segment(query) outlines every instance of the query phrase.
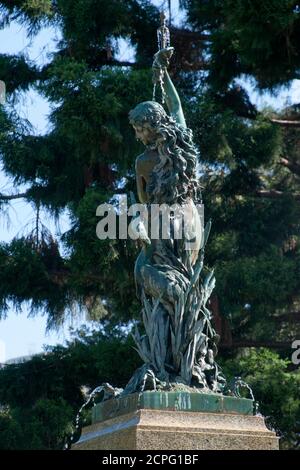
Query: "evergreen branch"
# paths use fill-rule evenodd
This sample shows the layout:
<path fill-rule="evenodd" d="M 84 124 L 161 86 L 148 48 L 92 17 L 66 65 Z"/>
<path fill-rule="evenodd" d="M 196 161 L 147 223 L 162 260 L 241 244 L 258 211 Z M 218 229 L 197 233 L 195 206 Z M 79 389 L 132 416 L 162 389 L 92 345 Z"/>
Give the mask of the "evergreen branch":
<path fill-rule="evenodd" d="M 8 94 L 16 91 L 17 90 L 27 91 L 32 83 L 36 82 L 39 78 L 39 74 L 38 67 L 34 64 L 29 61 L 24 55 L 20 55 L 0 54 L 0 60 L 1 80 L 5 81 L 6 87 L 6 91 Z"/>
<path fill-rule="evenodd" d="M 298 201 L 300 201 L 300 193 L 292 193 L 275 190 L 258 190 L 253 194 L 259 197 L 265 198 L 276 199 L 287 196 L 289 196 Z"/>
<path fill-rule="evenodd" d="M 9 195 L 1 194 L 0 192 L 0 201 L 6 201 L 16 199 L 25 198 L 27 197 L 29 193 L 27 192 L 23 193 L 21 193 Z"/>
<path fill-rule="evenodd" d="M 180 36 L 186 39 L 188 39 L 194 41 L 206 41 L 211 40 L 211 34 L 207 34 L 205 33 L 192 31 L 185 29 L 177 28 L 173 27 L 169 29 L 171 30 L 172 36 Z"/>
<path fill-rule="evenodd" d="M 292 162 L 286 158 L 281 158 L 280 160 L 280 164 L 289 169 L 290 171 L 298 176 L 300 176 L 300 164 L 293 162 Z"/>
<path fill-rule="evenodd" d="M 124 61 L 112 60 L 108 60 L 106 65 L 123 66 L 135 67 L 137 68 L 142 66 L 139 66 L 136 62 Z"/>
<path fill-rule="evenodd" d="M 276 119 L 274 118 L 270 120 L 272 121 L 270 122 L 283 126 L 300 127 L 300 121 L 294 120 L 286 120 Z"/>
<path fill-rule="evenodd" d="M 93 69 L 98 70 L 100 67 L 109 65 L 110 66 L 131 67 L 140 68 L 144 68 L 145 66 L 144 64 L 140 64 L 136 62 L 126 61 L 117 60 L 112 56 L 108 54 L 106 49 L 102 49 L 96 51 L 85 58 L 86 63 Z M 78 58 L 75 51 L 74 52 L 72 48 L 68 47 L 61 50 L 56 54 L 60 57 L 65 58 L 67 57 Z M 47 64 L 41 69 L 45 76 L 51 64 Z"/>
<path fill-rule="evenodd" d="M 286 321 L 291 322 L 300 323 L 300 311 L 296 311 L 292 312 L 286 312 L 285 314 L 281 314 L 277 316 L 272 317 L 272 321 L 273 320 L 276 322 L 284 322 Z"/>
<path fill-rule="evenodd" d="M 123 67 L 127 67 L 144 68 L 145 66 L 136 62 L 124 61 L 120 61 L 116 59 L 104 58 L 106 59 L 101 58 L 101 60 L 96 60 L 98 59 L 93 57 L 92 60 L 87 61 L 90 66 L 96 67 L 100 67 L 106 65 Z"/>

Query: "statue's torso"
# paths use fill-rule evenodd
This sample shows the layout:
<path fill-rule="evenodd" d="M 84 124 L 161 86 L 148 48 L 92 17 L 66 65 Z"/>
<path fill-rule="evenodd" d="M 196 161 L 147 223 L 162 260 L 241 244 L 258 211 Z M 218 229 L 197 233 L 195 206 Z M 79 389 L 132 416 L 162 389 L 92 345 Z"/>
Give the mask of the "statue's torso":
<path fill-rule="evenodd" d="M 144 153 L 137 157 L 135 166 L 137 183 L 138 195 L 141 203 L 147 203 L 149 200 L 147 192 L 147 186 L 149 182 L 151 174 L 155 166 L 159 163 L 160 159 L 158 152 L 155 150 L 146 149 Z"/>

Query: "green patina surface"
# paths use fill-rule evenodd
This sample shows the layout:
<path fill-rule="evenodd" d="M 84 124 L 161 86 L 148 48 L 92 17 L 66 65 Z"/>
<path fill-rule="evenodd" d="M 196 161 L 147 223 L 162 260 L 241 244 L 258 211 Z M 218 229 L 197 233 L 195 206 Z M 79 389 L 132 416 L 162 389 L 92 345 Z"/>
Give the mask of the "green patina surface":
<path fill-rule="evenodd" d="M 253 415 L 253 401 L 249 399 L 231 397 L 219 395 L 184 392 L 163 392 L 147 391 L 139 394 L 137 393 L 121 398 L 111 399 L 97 405 L 92 409 L 92 423 L 99 422 L 138 410 L 143 409 L 150 409 L 159 410 L 200 412 L 227 413 L 249 415 Z"/>

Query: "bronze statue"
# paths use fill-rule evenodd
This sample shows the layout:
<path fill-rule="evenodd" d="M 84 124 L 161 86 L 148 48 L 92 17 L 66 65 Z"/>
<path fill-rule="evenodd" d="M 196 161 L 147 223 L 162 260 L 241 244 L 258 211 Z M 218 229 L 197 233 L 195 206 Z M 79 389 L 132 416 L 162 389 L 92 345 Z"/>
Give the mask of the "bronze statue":
<path fill-rule="evenodd" d="M 167 28 L 164 23 L 158 32 L 160 49 L 155 55 L 153 66 L 154 91 L 159 84 L 169 115 L 157 101 L 148 101 L 138 104 L 128 115 L 137 137 L 147 148 L 136 160 L 136 175 L 138 196 L 141 203 L 145 204 L 151 229 L 154 223 L 152 208 L 156 205 L 173 208 L 168 217 L 169 226 L 167 238 L 162 236 L 162 219 L 161 214 L 155 222 L 159 225 L 156 238 L 150 236 L 143 240 L 143 246 L 135 266 L 135 278 L 138 296 L 143 306 L 142 315 L 146 334 L 141 336 L 137 328 L 134 335 L 138 351 L 145 364 L 135 373 L 123 393 L 128 394 L 148 387 L 169 390 L 178 388 L 194 389 L 200 391 L 223 392 L 225 381 L 215 361 L 217 336 L 211 324 L 211 315 L 206 305 L 215 284 L 213 273 L 203 268 L 204 250 L 210 229 L 210 222 L 202 232 L 200 217 L 197 207 L 202 200 L 196 170 L 198 152 L 193 142 L 192 131 L 187 128 L 179 96 L 167 71 L 167 67 L 174 50 L 169 45 Z M 185 225 L 181 238 L 178 235 L 178 226 L 182 221 L 182 214 Z"/>

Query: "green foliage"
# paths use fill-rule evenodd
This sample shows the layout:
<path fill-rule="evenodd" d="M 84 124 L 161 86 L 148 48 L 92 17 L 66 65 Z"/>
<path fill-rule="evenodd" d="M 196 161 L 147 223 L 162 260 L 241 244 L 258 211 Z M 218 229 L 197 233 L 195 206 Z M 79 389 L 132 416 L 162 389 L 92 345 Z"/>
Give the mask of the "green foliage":
<path fill-rule="evenodd" d="M 139 363 L 138 355 L 133 349 L 133 341 L 119 330 L 114 330 L 105 332 L 97 331 L 91 333 L 85 330 L 80 330 L 74 337 L 67 347 L 57 346 L 48 350 L 47 354 L 36 356 L 24 363 L 8 365 L 4 369 L 0 369 L 0 400 L 2 407 L 0 414 L 0 449 L 62 449 L 65 439 L 72 432 L 75 416 L 84 400 L 83 387 L 91 389 L 104 382 L 109 382 L 113 385 L 125 386 L 129 378 Z M 118 376 L 118 384 L 114 383 Z"/>
<path fill-rule="evenodd" d="M 21 305 L 24 301 L 29 303 L 32 314 L 44 309 L 52 311 L 53 320 L 58 322 L 65 309 L 70 309 L 74 300 L 69 298 L 70 293 L 64 283 L 59 283 L 55 276 L 55 272 L 63 268 L 63 262 L 59 255 L 57 245 L 51 239 L 48 244 L 43 242 L 37 247 L 35 241 L 29 237 L 29 238 L 14 239 L 11 243 L 7 244 L 2 243 L 0 247 L 1 277 L 0 299 L 1 313 L 5 315 L 9 307 L 8 303 L 11 302 L 17 306 Z M 17 278 L 19 282 L 15 282 Z"/>
<path fill-rule="evenodd" d="M 195 130 L 194 135 L 201 152 L 201 161 L 222 164 L 230 170 L 239 166 L 247 166 L 247 169 L 252 170 L 270 164 L 278 154 L 280 150 L 282 142 L 280 131 L 270 122 L 269 118 L 263 115 L 259 115 L 255 120 L 242 118 L 219 99 L 221 98 L 210 93 L 205 93 L 200 96 L 192 103 L 190 119 L 190 125 Z"/>
<path fill-rule="evenodd" d="M 21 24 L 26 25 L 28 30 L 29 35 L 33 35 L 37 33 L 43 25 L 47 25 L 52 22 L 54 15 L 53 0 L 5 0 L 0 2 L 0 12 L 2 13 L 1 26 L 4 26 L 14 20 L 16 20 Z"/>
<path fill-rule="evenodd" d="M 11 93 L 18 89 L 18 90 L 27 91 L 30 85 L 33 81 L 38 79 L 39 75 L 36 67 L 28 61 L 26 60 L 24 56 L 16 56 L 12 55 L 2 54 L 0 56 L 0 60 L 1 80 L 5 82 L 6 88 L 6 92 Z"/>
<path fill-rule="evenodd" d="M 231 81 L 235 77 L 243 73 L 253 75 L 261 88 L 273 88 L 279 85 L 285 84 L 291 80 L 299 77 L 299 69 L 300 63 L 299 54 L 300 16 L 296 1 L 290 0 L 270 0 L 263 2 L 256 0 L 211 0 L 207 1 L 187 0 L 183 2 L 187 9 L 188 19 L 193 26 L 203 31 L 210 31 L 212 40 L 209 50 L 212 59 L 211 70 L 211 82 L 216 88 L 224 89 Z"/>
<path fill-rule="evenodd" d="M 263 338 L 267 340 L 271 332 L 273 315 L 275 309 L 284 308 L 288 302 L 291 295 L 298 292 L 300 287 L 298 279 L 298 271 L 293 260 L 283 257 L 274 246 L 273 248 L 259 256 L 251 257 L 239 257 L 238 260 L 224 261 L 217 262 L 216 269 L 216 276 L 218 280 L 217 289 L 220 299 L 222 299 L 222 308 L 223 312 L 231 315 L 233 319 L 241 320 L 241 312 L 244 312 L 244 316 L 249 315 L 248 327 L 259 324 L 260 318 L 265 322 L 269 320 L 269 328 L 260 330 L 255 336 L 256 340 Z M 244 309 L 245 304 L 249 305 L 247 312 Z M 247 328 L 245 324 L 243 333 L 246 334 Z"/>
<path fill-rule="evenodd" d="M 35 17 L 39 17 L 43 15 L 49 15 L 52 10 L 52 0 L 5 0 L 1 2 L 1 7 L 5 10 L 10 14 L 17 14 L 16 19 L 18 19 L 18 15 L 24 14 L 28 15 L 28 20 L 32 21 Z"/>
<path fill-rule="evenodd" d="M 114 385 L 118 376 L 118 386 L 124 386 L 139 362 L 137 354 L 132 352 L 133 342 L 118 330 L 108 331 L 104 333 L 95 330 L 92 334 L 82 329 L 74 336 L 74 340 L 65 347 L 50 348 L 47 354 L 34 357 L 28 362 L 8 366 L 0 371 L 0 400 L 3 405 L 0 414 L 0 449 L 61 449 L 66 436 L 72 431 L 72 422 L 83 401 L 82 386 L 93 388 L 103 382 L 108 382 Z M 297 447 L 300 415 L 300 402 L 299 398 L 300 374 L 290 370 L 290 361 L 281 358 L 278 354 L 266 349 L 248 349 L 233 359 L 222 360 L 222 367 L 229 380 L 239 375 L 252 387 L 255 397 L 260 406 L 259 410 L 266 417 L 268 422 L 282 437 L 281 444 L 283 448 Z"/>
<path fill-rule="evenodd" d="M 300 382 L 300 373 L 296 371 L 291 372 L 289 369 L 291 364 L 288 360 L 283 359 L 277 354 L 266 349 L 262 349 L 256 350 L 250 349 L 243 354 L 232 360 L 228 360 L 223 364 L 224 370 L 228 377 L 240 376 L 252 387 L 255 398 L 259 403 L 259 409 L 262 414 L 267 417 L 268 424 L 277 431 L 281 437 L 280 448 L 299 448 L 300 400 L 299 396 Z"/>
<path fill-rule="evenodd" d="M 72 430 L 71 422 L 72 418 L 72 409 L 64 400 L 60 399 L 53 400 L 45 399 L 40 399 L 29 409 L 15 408 L 9 412 L 0 413 L 0 448 L 3 450 L 38 450 L 61 450 L 65 441 L 66 436 L 68 436 Z"/>
<path fill-rule="evenodd" d="M 20 406 L 25 408 L 32 407 L 38 399 L 43 398 L 55 399 L 59 397 L 65 400 L 76 410 L 81 406 L 83 398 L 82 392 L 80 387 L 84 385 L 92 389 L 103 382 L 109 382 L 113 385 L 118 375 L 118 384 L 122 386 L 126 385 L 128 378 L 140 361 L 138 356 L 132 349 L 134 344 L 132 339 L 124 334 L 120 328 L 106 329 L 99 328 L 91 332 L 85 328 L 74 333 L 72 341 L 65 347 L 61 346 L 49 347 L 46 354 L 34 356 L 31 360 L 23 363 L 9 365 L 0 371 L 0 400 L 2 404 L 14 407 Z"/>

